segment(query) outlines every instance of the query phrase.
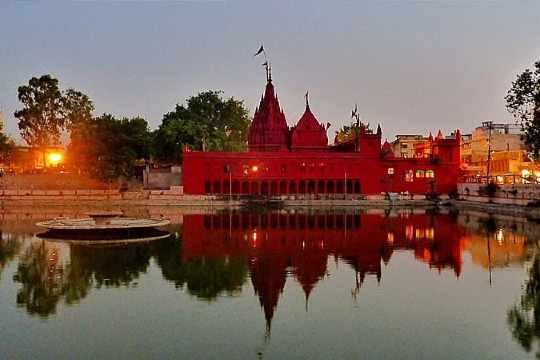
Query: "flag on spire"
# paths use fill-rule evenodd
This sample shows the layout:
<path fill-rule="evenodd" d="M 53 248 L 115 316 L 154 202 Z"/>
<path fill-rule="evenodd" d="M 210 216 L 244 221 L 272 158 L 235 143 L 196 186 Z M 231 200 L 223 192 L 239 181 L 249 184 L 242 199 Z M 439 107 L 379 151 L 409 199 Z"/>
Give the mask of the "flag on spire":
<path fill-rule="evenodd" d="M 258 54 L 264 53 L 265 49 L 264 51 L 264 48 L 262 44 L 259 49 L 254 55 L 255 56 L 260 55 Z"/>

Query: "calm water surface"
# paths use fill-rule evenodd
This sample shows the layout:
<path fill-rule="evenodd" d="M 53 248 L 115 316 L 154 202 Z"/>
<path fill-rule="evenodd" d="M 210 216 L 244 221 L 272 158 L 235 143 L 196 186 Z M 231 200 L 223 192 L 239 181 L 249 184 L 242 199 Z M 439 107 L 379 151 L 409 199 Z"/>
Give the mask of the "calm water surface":
<path fill-rule="evenodd" d="M 128 209 L 140 216 L 171 216 L 170 237 L 156 241 L 123 245 L 83 245 L 43 240 L 35 235 L 41 231 L 32 224 L 41 219 L 62 215 L 76 216 L 83 210 L 15 209 L 2 211 L 0 251 L 0 358 L 163 358 L 214 359 L 535 359 L 540 331 L 540 274 L 537 247 L 540 225 L 518 219 L 489 217 L 481 214 L 436 214 L 418 210 L 345 212 L 337 210 L 324 211 L 226 212 L 187 214 L 175 208 Z"/>

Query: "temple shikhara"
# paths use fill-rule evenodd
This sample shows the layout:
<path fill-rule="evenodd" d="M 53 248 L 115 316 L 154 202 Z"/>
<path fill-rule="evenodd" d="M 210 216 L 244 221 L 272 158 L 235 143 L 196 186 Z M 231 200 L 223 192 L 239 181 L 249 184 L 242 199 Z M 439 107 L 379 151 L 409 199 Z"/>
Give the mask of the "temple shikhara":
<path fill-rule="evenodd" d="M 415 194 L 438 193 L 449 193 L 455 190 L 460 170 L 460 130 L 446 137 L 440 132 L 415 150 L 415 156 L 406 158 L 395 156 L 391 145 L 387 142 L 382 143 L 382 131 L 380 124 L 375 131 L 359 122 L 358 131 L 343 139 L 336 139 L 333 145 L 328 144 L 327 127 L 317 120 L 310 107 L 307 94 L 305 112 L 294 126 L 289 127 L 275 91 L 271 75 L 269 73 L 264 93 L 249 129 L 248 140 L 248 152 L 202 152 L 185 150 L 183 157 L 183 176 L 184 194 L 242 195 L 278 196 L 287 195 L 315 195 L 328 198 L 345 195 L 356 196 L 394 192 Z"/>

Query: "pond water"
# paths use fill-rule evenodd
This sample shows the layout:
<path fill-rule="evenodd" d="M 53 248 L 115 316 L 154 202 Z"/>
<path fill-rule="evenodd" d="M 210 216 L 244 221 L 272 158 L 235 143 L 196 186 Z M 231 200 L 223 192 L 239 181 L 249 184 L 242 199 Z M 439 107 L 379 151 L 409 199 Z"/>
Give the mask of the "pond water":
<path fill-rule="evenodd" d="M 537 357 L 540 332 L 540 261 L 536 251 L 540 225 L 520 219 L 501 218 L 475 213 L 447 214 L 423 210 L 366 210 L 362 211 L 324 210 L 298 210 L 258 212 L 226 211 L 188 213 L 176 208 L 128 209 L 146 217 L 164 214 L 172 219 L 169 238 L 139 243 L 96 245 L 49 241 L 38 237 L 34 222 L 59 215 L 77 216 L 82 210 L 5 209 L 2 213 L 0 252 L 0 349 L 2 358 L 119 358 L 260 359 L 525 359 Z"/>

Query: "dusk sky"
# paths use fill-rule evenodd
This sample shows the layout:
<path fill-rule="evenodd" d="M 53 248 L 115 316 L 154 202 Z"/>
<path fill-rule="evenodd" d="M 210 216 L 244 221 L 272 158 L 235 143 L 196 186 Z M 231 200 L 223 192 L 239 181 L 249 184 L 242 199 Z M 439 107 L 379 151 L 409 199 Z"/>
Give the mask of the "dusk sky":
<path fill-rule="evenodd" d="M 15 2 L 1 0 L 0 8 L 0 107 L 7 119 L 7 132 L 19 139 L 13 112 L 18 108 L 17 87 L 28 82 L 30 77 L 49 73 L 59 79 L 62 88 L 72 87 L 87 93 L 94 102 L 97 115 L 105 112 L 120 116 L 144 116 L 152 129 L 158 126 L 163 115 L 190 96 L 207 89 L 223 90 L 225 95 L 243 99 L 252 114 L 264 88 L 265 78 L 262 57 L 254 58 L 253 54 L 263 43 L 272 64 L 274 82 L 289 125 L 296 123 L 304 109 L 304 93 L 309 90 L 311 108 L 321 123 L 331 122 L 331 136 L 337 128 L 350 121 L 351 110 L 356 102 L 363 118 L 373 126 L 381 123 L 384 138 L 392 139 L 395 134 L 436 132 L 440 128 L 445 132 L 458 128 L 468 132 L 483 121 L 512 122 L 505 109 L 504 97 L 516 75 L 540 59 L 540 1 L 337 1 L 72 1 L 35 1 Z"/>

